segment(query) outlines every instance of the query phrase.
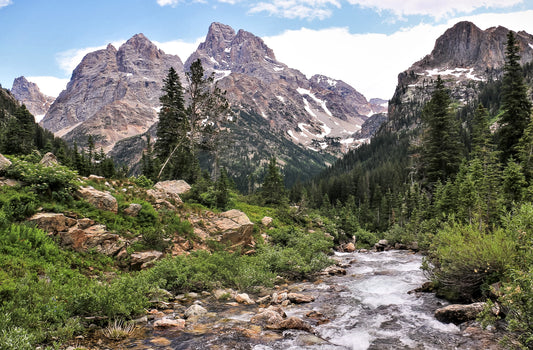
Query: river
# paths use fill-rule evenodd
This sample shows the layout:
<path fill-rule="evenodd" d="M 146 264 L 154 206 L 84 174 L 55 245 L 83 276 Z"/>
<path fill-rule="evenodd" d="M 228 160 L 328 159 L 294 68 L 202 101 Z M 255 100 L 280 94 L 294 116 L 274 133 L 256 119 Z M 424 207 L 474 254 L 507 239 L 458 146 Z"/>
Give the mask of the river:
<path fill-rule="evenodd" d="M 277 331 L 262 329 L 249 323 L 250 318 L 257 313 L 257 306 L 230 305 L 212 302 L 203 304 L 211 313 L 186 327 L 185 331 L 161 331 L 148 327 L 142 337 L 122 343 L 120 348 L 137 349 L 231 349 L 270 350 L 310 349 L 333 350 L 347 349 L 351 350 L 414 349 L 436 350 L 455 349 L 494 349 L 498 347 L 493 341 L 488 343 L 472 336 L 455 325 L 441 323 L 433 317 L 434 310 L 447 304 L 430 293 L 408 293 L 427 280 L 420 268 L 422 256 L 406 251 L 389 251 L 362 253 L 336 253 L 336 259 L 347 266 L 347 275 L 330 277 L 314 283 L 307 282 L 291 285 L 290 289 L 317 297 L 313 303 L 289 306 L 284 309 L 288 316 L 297 316 L 312 323 L 315 334 L 297 330 Z M 330 322 L 320 324 L 305 315 L 313 310 Z"/>

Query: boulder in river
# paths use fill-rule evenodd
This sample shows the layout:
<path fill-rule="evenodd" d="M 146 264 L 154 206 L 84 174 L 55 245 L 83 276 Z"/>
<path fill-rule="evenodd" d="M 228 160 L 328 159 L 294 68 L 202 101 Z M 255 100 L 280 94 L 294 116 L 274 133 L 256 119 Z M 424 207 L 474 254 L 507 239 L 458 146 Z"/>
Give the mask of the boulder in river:
<path fill-rule="evenodd" d="M 482 312 L 486 304 L 487 303 L 481 302 L 465 305 L 458 304 L 454 304 L 443 307 L 436 310 L 434 316 L 440 321 L 445 323 L 449 323 L 460 324 L 467 321 L 476 319 L 480 312 Z"/>

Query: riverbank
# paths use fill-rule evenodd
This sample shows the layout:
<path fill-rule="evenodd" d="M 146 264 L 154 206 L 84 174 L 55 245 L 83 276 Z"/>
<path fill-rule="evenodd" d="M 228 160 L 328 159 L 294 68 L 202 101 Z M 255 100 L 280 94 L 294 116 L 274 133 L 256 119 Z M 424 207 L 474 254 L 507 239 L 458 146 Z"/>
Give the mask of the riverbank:
<path fill-rule="evenodd" d="M 176 301 L 149 312 L 146 322 L 138 325 L 138 330 L 130 338 L 117 342 L 95 337 L 85 344 L 87 349 L 254 349 L 258 350 L 277 349 L 475 349 L 502 349 L 498 344 L 499 333 L 481 330 L 474 321 L 459 326 L 439 322 L 432 316 L 436 309 L 447 304 L 430 293 L 408 293 L 427 280 L 419 269 L 422 257 L 409 251 L 391 251 L 386 252 L 336 253 L 337 268 L 346 270 L 346 275 L 322 276 L 314 282 L 281 283 L 272 289 L 263 289 L 259 294 L 249 295 L 255 304 L 238 303 L 230 292 L 223 298 L 216 298 L 215 293 L 183 296 L 178 296 Z M 264 322 L 256 322 L 257 316 L 269 308 L 286 315 L 282 320 L 298 319 L 310 329 L 279 329 L 279 324 Z M 157 327 L 158 321 L 185 319 L 183 326 L 171 327 Z M 308 296 L 315 299 L 306 303 L 294 303 L 287 297 L 290 293 Z M 187 312 L 194 304 L 206 310 L 198 315 L 186 316 Z M 274 301 L 272 296 L 281 296 Z"/>

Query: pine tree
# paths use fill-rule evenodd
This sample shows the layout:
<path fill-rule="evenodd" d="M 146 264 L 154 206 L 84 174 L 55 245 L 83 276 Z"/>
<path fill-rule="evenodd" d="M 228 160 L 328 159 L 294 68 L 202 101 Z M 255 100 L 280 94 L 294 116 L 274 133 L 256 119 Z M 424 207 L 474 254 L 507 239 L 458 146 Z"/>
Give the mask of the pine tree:
<path fill-rule="evenodd" d="M 2 147 L 2 152 L 8 154 L 29 154 L 32 150 L 36 149 L 35 144 L 35 140 L 36 126 L 34 118 L 24 105 L 23 105 L 15 111 L 14 116 L 8 120 Z"/>
<path fill-rule="evenodd" d="M 522 69 L 519 62 L 520 59 L 518 43 L 512 31 L 509 31 L 507 39 L 506 58 L 506 62 L 504 66 L 504 75 L 502 81 L 501 107 L 503 112 L 499 122 L 500 126 L 498 134 L 500 149 L 502 153 L 502 159 L 505 163 L 511 156 L 516 156 L 518 152 L 517 145 L 529 123 L 530 119 L 532 105 L 528 98 L 527 92 Z"/>
<path fill-rule="evenodd" d="M 269 163 L 263 184 L 261 190 L 261 195 L 266 205 L 267 204 L 283 204 L 287 201 L 286 192 L 284 184 L 283 177 L 277 165 L 276 157 L 272 157 Z"/>
<path fill-rule="evenodd" d="M 164 81 L 163 94 L 160 98 L 161 105 L 161 109 L 159 113 L 159 121 L 156 132 L 157 138 L 154 148 L 155 154 L 157 158 L 162 164 L 161 168 L 158 174 L 158 178 L 166 179 L 177 178 L 185 178 L 184 174 L 188 172 L 191 161 L 189 145 L 187 139 L 187 132 L 188 122 L 183 94 L 183 89 L 178 75 L 174 68 L 171 67 Z"/>
<path fill-rule="evenodd" d="M 439 181 L 445 182 L 448 178 L 456 174 L 461 162 L 461 144 L 459 136 L 459 127 L 454 115 L 450 109 L 451 100 L 448 91 L 446 90 L 443 82 L 439 76 L 436 82 L 435 89 L 430 100 L 424 108 L 422 117 L 425 125 L 425 132 L 423 141 L 422 160 L 424 165 L 425 175 L 429 186 L 432 187 Z"/>

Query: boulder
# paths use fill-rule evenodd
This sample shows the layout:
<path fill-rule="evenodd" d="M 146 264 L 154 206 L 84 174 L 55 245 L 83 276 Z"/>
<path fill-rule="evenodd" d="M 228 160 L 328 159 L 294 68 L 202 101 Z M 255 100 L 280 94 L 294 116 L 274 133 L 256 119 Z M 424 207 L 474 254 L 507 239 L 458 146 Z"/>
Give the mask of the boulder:
<path fill-rule="evenodd" d="M 128 216 L 134 217 L 138 216 L 139 213 L 142 209 L 142 204 L 132 203 L 127 207 L 129 208 L 124 209 L 123 213 Z"/>
<path fill-rule="evenodd" d="M 191 187 L 188 183 L 183 180 L 170 180 L 168 181 L 163 181 L 157 182 L 154 186 L 155 189 L 160 190 L 167 193 L 173 193 L 179 196 L 180 195 L 186 193 L 190 191 Z"/>
<path fill-rule="evenodd" d="M 350 242 L 351 243 L 347 243 L 344 247 L 344 251 L 347 252 L 354 252 L 356 249 L 354 243 Z"/>
<path fill-rule="evenodd" d="M 105 177 L 92 174 L 90 175 L 89 175 L 88 179 L 94 181 L 101 181 L 105 180 Z"/>
<path fill-rule="evenodd" d="M 97 190 L 90 186 L 85 187 L 81 187 L 77 190 L 76 195 L 81 198 L 84 199 L 97 208 L 103 210 L 110 211 L 114 213 L 118 213 L 118 203 L 115 197 L 112 196 L 109 192 L 105 192 Z"/>
<path fill-rule="evenodd" d="M 382 251 L 386 250 L 389 246 L 389 244 L 388 240 L 384 239 L 383 240 L 379 240 L 374 246 L 374 249 L 377 251 Z"/>
<path fill-rule="evenodd" d="M 332 266 L 327 267 L 319 273 L 321 274 L 319 275 L 325 275 L 323 276 L 331 275 L 329 276 L 336 275 L 346 275 L 346 271 L 345 269 L 335 265 L 330 265 Z"/>
<path fill-rule="evenodd" d="M 445 323 L 449 323 L 460 324 L 467 321 L 471 320 L 475 320 L 480 312 L 482 312 L 486 304 L 487 303 L 481 302 L 466 305 L 458 304 L 454 304 L 443 307 L 436 310 L 434 316 L 440 321 Z"/>
<path fill-rule="evenodd" d="M 144 269 L 150 267 L 158 260 L 163 256 L 162 252 L 154 250 L 150 250 L 152 251 L 148 251 L 132 253 L 130 257 L 130 264 L 133 269 Z"/>
<path fill-rule="evenodd" d="M 271 305 L 265 310 L 271 310 L 277 312 L 282 318 L 286 318 L 287 316 L 285 312 L 281 306 L 277 305 Z"/>
<path fill-rule="evenodd" d="M 115 256 L 122 248 L 126 246 L 126 242 L 118 235 L 107 232 L 105 225 L 94 225 L 85 229 L 74 228 L 66 232 L 60 232 L 61 244 L 79 252 L 84 252 L 90 250 L 94 250 L 99 253 L 109 256 Z"/>
<path fill-rule="evenodd" d="M 32 222 L 39 228 L 48 233 L 56 234 L 60 232 L 66 231 L 77 223 L 76 219 L 68 218 L 64 214 L 58 213 L 37 213 L 28 219 L 28 221 Z"/>
<path fill-rule="evenodd" d="M 58 165 L 59 163 L 56 157 L 53 153 L 49 152 L 47 152 L 43 157 L 39 163 L 46 167 L 49 167 Z"/>
<path fill-rule="evenodd" d="M 215 233 L 219 234 L 217 239 L 221 242 L 228 244 L 233 247 L 238 246 L 252 246 L 252 240 L 253 224 L 249 219 L 244 212 L 234 209 L 220 214 L 219 216 L 212 219 L 212 223 L 214 224 Z"/>
<path fill-rule="evenodd" d="M 1 177 L 0 178 L 0 186 L 10 186 L 8 187 L 22 186 L 22 182 L 12 179 L 8 179 Z"/>
<path fill-rule="evenodd" d="M 266 227 L 269 227 L 273 221 L 273 218 L 266 216 L 261 220 L 261 224 Z"/>
<path fill-rule="evenodd" d="M 146 191 L 146 193 L 150 200 L 155 204 L 160 207 L 165 207 L 171 210 L 176 210 L 176 207 L 169 201 L 173 201 L 177 205 L 181 205 L 183 202 L 178 194 L 172 193 L 168 193 L 162 190 L 158 189 L 150 189 Z"/>
<path fill-rule="evenodd" d="M 240 294 L 237 294 L 235 297 L 235 301 L 242 304 L 251 305 L 255 304 L 255 302 L 250 298 L 248 294 L 244 293 Z"/>
<path fill-rule="evenodd" d="M 258 324 L 264 326 L 273 326 L 279 324 L 283 319 L 281 315 L 277 312 L 276 311 L 267 309 L 257 314 L 250 319 L 251 324 Z"/>
<path fill-rule="evenodd" d="M 206 309 L 200 305 L 196 304 L 192 304 L 185 312 L 185 317 L 188 318 L 196 316 L 200 316 L 204 315 L 208 313 L 207 309 Z"/>
<path fill-rule="evenodd" d="M 309 332 L 313 332 L 313 330 L 309 323 L 295 316 L 291 316 L 281 321 L 272 328 L 274 328 L 283 330 L 292 329 L 301 330 Z"/>
<path fill-rule="evenodd" d="M 303 303 L 307 303 L 311 302 L 315 300 L 315 297 L 313 296 L 296 293 L 289 293 L 288 292 L 287 297 L 292 303 L 298 304 Z"/>
<path fill-rule="evenodd" d="M 163 319 L 156 320 L 154 323 L 154 327 L 157 328 L 165 328 L 180 329 L 180 330 L 185 328 L 185 320 L 183 319 L 177 319 L 161 318 Z"/>
<path fill-rule="evenodd" d="M 1 154 L 0 155 L 0 172 L 2 172 L 6 170 L 12 163 L 11 161 Z"/>

